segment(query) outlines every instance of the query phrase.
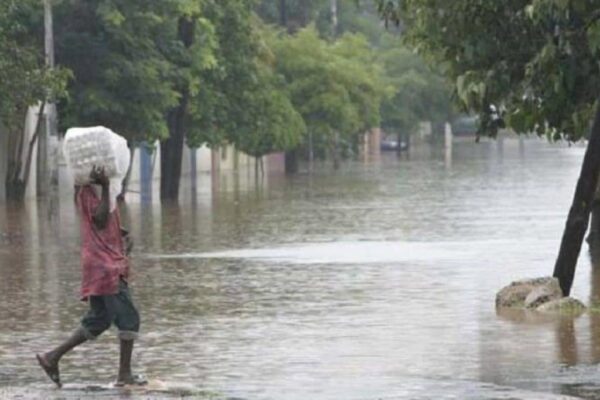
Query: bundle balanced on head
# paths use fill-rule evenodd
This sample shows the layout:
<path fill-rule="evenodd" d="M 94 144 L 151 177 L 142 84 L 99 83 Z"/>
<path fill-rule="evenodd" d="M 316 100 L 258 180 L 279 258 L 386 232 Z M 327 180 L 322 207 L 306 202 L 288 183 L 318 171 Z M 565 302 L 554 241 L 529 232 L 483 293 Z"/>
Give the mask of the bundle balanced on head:
<path fill-rule="evenodd" d="M 75 199 L 80 218 L 82 279 L 81 286 L 81 300 L 89 302 L 89 309 L 81 321 L 81 325 L 67 340 L 51 351 L 36 355 L 38 362 L 50 379 L 60 387 L 59 362 L 63 355 L 82 343 L 96 338 L 113 324 L 119 329 L 120 349 L 120 362 L 116 386 L 146 384 L 144 379 L 131 373 L 131 360 L 134 342 L 138 335 L 140 324 L 139 314 L 132 301 L 128 286 L 129 266 L 127 257 L 132 247 L 132 242 L 126 230 L 121 227 L 119 211 L 116 205 L 116 195 L 120 192 L 121 183 L 129 164 L 129 153 L 125 139 L 103 127 L 69 129 L 66 135 L 64 149 L 68 164 L 75 180 Z"/>

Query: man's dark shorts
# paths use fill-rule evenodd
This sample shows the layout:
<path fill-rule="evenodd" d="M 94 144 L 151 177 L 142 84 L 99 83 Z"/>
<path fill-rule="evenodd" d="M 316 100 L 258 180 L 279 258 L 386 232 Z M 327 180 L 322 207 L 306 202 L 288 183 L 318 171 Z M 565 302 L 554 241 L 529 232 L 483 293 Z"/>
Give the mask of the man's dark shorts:
<path fill-rule="evenodd" d="M 139 314 L 132 301 L 127 283 L 121 280 L 119 284 L 119 292 L 113 295 L 95 296 L 90 296 L 89 299 L 90 308 L 86 314 L 81 320 L 81 324 L 89 340 L 93 340 L 110 327 L 113 322 L 119 330 L 119 338 L 123 340 L 132 340 L 137 339 L 140 326 L 140 321 Z"/>

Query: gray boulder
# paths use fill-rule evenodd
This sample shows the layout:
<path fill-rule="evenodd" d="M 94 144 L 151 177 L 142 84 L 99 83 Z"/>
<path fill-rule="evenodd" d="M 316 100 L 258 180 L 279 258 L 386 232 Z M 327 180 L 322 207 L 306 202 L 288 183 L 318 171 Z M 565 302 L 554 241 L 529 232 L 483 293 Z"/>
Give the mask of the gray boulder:
<path fill-rule="evenodd" d="M 509 285 L 503 288 L 497 293 L 496 300 L 496 307 L 525 307 L 527 302 L 531 308 L 535 308 L 544 302 L 549 300 L 554 299 L 554 294 L 559 293 L 558 298 L 562 297 L 558 280 L 553 277 L 542 277 L 517 281 L 513 282 Z M 531 294 L 532 296 L 528 299 Z"/>
<path fill-rule="evenodd" d="M 534 309 L 543 304 L 548 302 L 561 299 L 563 296 L 561 289 L 559 285 L 558 280 L 554 279 L 555 280 L 549 281 L 546 285 L 536 287 L 529 293 L 525 299 L 524 304 L 526 308 Z"/>
<path fill-rule="evenodd" d="M 540 305 L 536 309 L 536 311 L 547 313 L 557 313 L 580 314 L 586 310 L 586 306 L 578 300 L 570 297 L 563 297 L 563 298 L 552 300 Z"/>

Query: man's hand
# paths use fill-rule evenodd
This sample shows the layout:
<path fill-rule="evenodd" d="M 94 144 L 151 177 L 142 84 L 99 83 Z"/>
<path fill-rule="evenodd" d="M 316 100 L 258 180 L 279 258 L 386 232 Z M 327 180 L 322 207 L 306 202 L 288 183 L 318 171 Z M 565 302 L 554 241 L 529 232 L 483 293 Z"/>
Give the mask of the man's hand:
<path fill-rule="evenodd" d="M 90 174 L 90 179 L 92 183 L 101 185 L 101 186 L 105 187 L 109 186 L 109 180 L 106 174 L 104 167 L 99 167 L 94 165 Z"/>

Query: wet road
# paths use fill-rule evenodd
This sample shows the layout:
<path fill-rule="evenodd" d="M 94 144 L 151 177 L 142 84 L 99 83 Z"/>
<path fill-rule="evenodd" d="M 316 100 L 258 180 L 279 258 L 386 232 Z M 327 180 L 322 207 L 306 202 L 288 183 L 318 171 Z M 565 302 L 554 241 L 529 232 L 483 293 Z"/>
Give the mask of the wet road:
<path fill-rule="evenodd" d="M 456 142 L 451 161 L 440 151 L 423 150 L 407 159 L 384 156 L 381 161 L 348 164 L 338 173 L 325 168 L 309 177 L 306 173 L 293 178 L 271 177 L 259 186 L 241 176 L 224 176 L 217 186 L 203 176 L 194 197 L 185 189 L 178 207 L 139 203 L 133 193 L 124 215 L 138 244 L 133 255 L 133 294 L 143 316 L 143 333 L 134 362 L 144 374 L 186 392 L 173 391 L 172 396 L 186 394 L 204 398 L 269 399 L 555 399 L 565 395 L 600 399 L 600 314 L 588 313 L 577 319 L 541 318 L 531 315 L 496 315 L 494 293 L 511 280 L 551 274 L 584 148 L 534 141 L 505 140 L 500 142 Z M 63 381 L 76 383 L 61 392 L 51 389 L 36 365 L 32 354 L 60 341 L 75 327 L 86 306 L 76 300 L 79 282 L 77 222 L 68 198 L 61 205 L 59 216 L 49 221 L 43 204 L 30 203 L 22 210 L 0 208 L 0 387 L 0 398 L 38 393 L 63 399 L 81 396 L 81 385 L 105 385 L 115 377 L 118 352 L 114 330 L 68 355 L 61 364 Z M 594 269 L 584 246 L 572 294 L 589 305 L 600 300 L 600 266 Z M 106 397 L 129 394 L 102 390 L 91 394 Z"/>

